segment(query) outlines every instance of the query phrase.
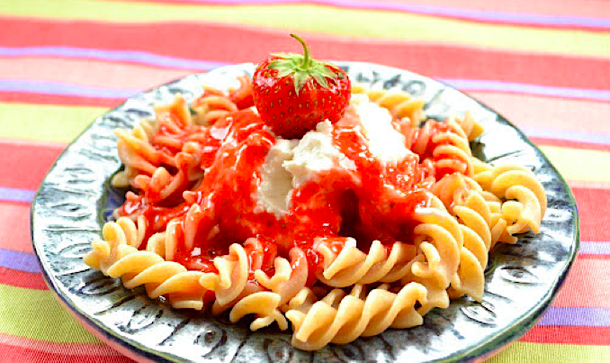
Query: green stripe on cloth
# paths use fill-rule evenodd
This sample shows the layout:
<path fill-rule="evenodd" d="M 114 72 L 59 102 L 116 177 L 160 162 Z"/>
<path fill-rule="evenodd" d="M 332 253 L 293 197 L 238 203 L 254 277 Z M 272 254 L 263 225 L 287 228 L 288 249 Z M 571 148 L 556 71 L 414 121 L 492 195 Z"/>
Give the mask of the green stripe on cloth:
<path fill-rule="evenodd" d="M 108 110 L 107 108 L 74 106 L 70 107 L 49 105 L 37 105 L 13 103 L 0 103 L 0 138 L 6 138 L 58 142 L 69 142 L 76 138 L 94 119 Z"/>
<path fill-rule="evenodd" d="M 610 182 L 610 152 L 593 150 L 576 149 L 564 147 L 548 146 L 540 146 L 540 148 L 557 168 L 564 178 L 575 181 L 606 182 Z"/>
<path fill-rule="evenodd" d="M 65 0 L 33 0 L 14 2 L 0 2 L 0 13 L 18 16 L 53 18 L 68 20 L 81 19 L 95 21 L 135 22 L 176 21 L 217 21 L 238 23 L 285 29 L 316 32 L 347 36 L 357 36 L 387 39 L 402 39 L 414 41 L 449 42 L 505 49 L 540 52 L 553 52 L 610 57 L 610 34 L 603 32 L 593 32 L 533 27 L 495 25 L 395 12 L 346 9 L 335 7 L 301 4 L 262 6 L 214 6 L 181 4 L 177 5 L 166 4 Z"/>
<path fill-rule="evenodd" d="M 100 341 L 88 332 L 57 302 L 49 291 L 35 290 L 4 285 L 0 285 L 0 333 L 59 343 L 87 343 L 98 342 Z"/>
<path fill-rule="evenodd" d="M 610 347 L 600 346 L 591 346 L 560 344 L 542 344 L 534 343 L 516 342 L 495 357 L 485 362 L 488 363 L 503 363 L 526 362 L 530 363 L 557 362 L 565 363 L 598 362 L 610 362 Z"/>

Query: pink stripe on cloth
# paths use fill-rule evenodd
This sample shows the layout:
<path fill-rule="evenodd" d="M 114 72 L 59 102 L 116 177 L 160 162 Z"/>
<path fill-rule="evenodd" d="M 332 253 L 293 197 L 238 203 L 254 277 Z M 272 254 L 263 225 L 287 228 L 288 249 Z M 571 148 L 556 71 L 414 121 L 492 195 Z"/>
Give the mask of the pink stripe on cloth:
<path fill-rule="evenodd" d="M 610 241 L 610 228 L 608 228 L 607 217 L 610 213 L 610 204 L 605 201 L 610 200 L 610 189 L 595 189 L 591 187 L 579 188 L 572 187 L 571 189 L 576 201 L 578 208 L 580 223 L 580 229 L 581 239 L 585 241 Z M 600 164 L 599 168 L 604 168 Z"/>
<path fill-rule="evenodd" d="M 610 328 L 606 327 L 580 327 L 572 326 L 568 327 L 562 326 L 549 326 L 537 325 L 527 333 L 518 341 L 545 344 L 561 344 L 584 345 L 596 345 L 605 346 L 610 345 Z"/>
<path fill-rule="evenodd" d="M 0 172 L 0 188 L 23 190 L 35 191 L 38 187 L 49 169 L 55 160 L 65 148 L 65 144 L 59 144 L 39 142 L 32 142 L 17 140 L 0 139 L 0 169 L 7 172 Z M 0 189 L 0 195 L 4 193 Z"/>
<path fill-rule="evenodd" d="M 0 333 L 0 351 L 7 347 L 29 349 L 41 352 L 61 355 L 67 358 L 77 358 L 77 356 L 106 357 L 123 357 L 120 353 L 114 350 L 102 342 L 98 343 L 58 343 L 43 341 Z"/>
<path fill-rule="evenodd" d="M 173 23 L 135 24 L 88 22 L 79 21 L 63 22 L 39 19 L 15 19 L 0 16 L 3 26 L 11 28 L 12 32 L 5 34 L 0 31 L 0 56 L 13 57 L 30 57 L 34 56 L 104 60 L 170 68 L 204 70 L 225 64 L 257 61 L 278 50 L 300 51 L 284 32 L 232 24 L 204 23 Z M 370 62 L 394 66 L 441 79 L 492 80 L 513 83 L 607 91 L 608 83 L 597 74 L 604 74 L 610 66 L 610 59 L 599 57 L 590 57 L 494 50 L 480 47 L 457 45 L 453 43 L 440 44 L 425 42 L 392 41 L 311 35 L 307 37 L 310 48 L 320 59 L 338 59 Z M 46 30 L 43 38 L 39 33 L 40 27 Z M 176 46 L 176 38 L 181 39 L 181 47 Z M 204 38 L 199 34 L 215 34 Z M 37 79 L 29 76 L 22 79 Z"/>
<path fill-rule="evenodd" d="M 34 76 L 37 81 L 46 81 L 68 83 L 73 83 L 90 86 L 114 88 L 118 89 L 127 88 L 147 89 L 190 74 L 193 71 L 185 70 L 160 69 L 153 67 L 130 64 L 114 63 L 92 60 L 60 59 L 48 57 L 21 57 L 17 58 L 0 58 L 0 79 L 30 79 Z"/>
<path fill-rule="evenodd" d="M 485 11 L 492 9 L 496 11 L 523 13 L 531 13 L 552 15 L 599 17 L 610 18 L 610 2 L 602 0 L 586 0 L 586 7 L 582 0 L 564 0 L 560 1 L 552 0 L 539 0 L 535 1 L 525 0 L 512 0 L 496 1 L 492 3 L 488 0 L 387 0 L 383 0 L 388 2 L 416 4 L 420 5 L 457 8 L 466 9 L 473 9 Z M 363 1 L 371 1 L 369 0 L 353 0 L 354 2 Z"/>
<path fill-rule="evenodd" d="M 43 290 L 47 290 L 48 288 L 41 274 L 39 273 L 33 273 L 15 270 L 8 268 L 0 267 L 0 284 L 5 285 L 30 289 Z"/>
<path fill-rule="evenodd" d="M 598 182 L 578 181 L 569 181 L 568 183 L 571 189 L 578 188 L 582 189 L 586 188 L 597 189 L 605 190 L 610 189 L 610 182 Z"/>
<path fill-rule="evenodd" d="M 0 91 L 0 103 L 27 103 L 35 105 L 37 104 L 54 105 L 105 107 L 111 109 L 123 103 L 124 99 L 118 98 L 100 98 L 76 96 L 64 95 L 59 95 L 39 94 L 24 92 L 4 92 Z"/>
<path fill-rule="evenodd" d="M 610 276 L 610 259 L 589 259 L 579 255 L 574 263 L 572 268 L 562 288 L 552 304 L 556 307 L 577 307 L 610 308 Z"/>
<path fill-rule="evenodd" d="M 610 115 L 610 102 L 601 102 L 537 96 L 490 92 L 480 92 L 472 91 L 467 93 L 494 109 L 516 125 L 523 128 L 533 127 L 554 130 L 586 132 L 596 134 L 610 134 L 610 122 L 600 122 L 600 115 Z"/>
<path fill-rule="evenodd" d="M 468 79 L 448 79 L 444 78 L 439 80 L 448 84 L 455 88 L 465 91 L 476 91 L 499 92 L 522 94 L 528 94 L 573 99 L 581 99 L 597 101 L 610 102 L 610 91 L 605 90 L 562 87 L 543 86 L 538 84 L 509 82 L 494 80 Z"/>
<path fill-rule="evenodd" d="M 31 243 L 30 230 L 30 205 L 26 204 L 10 202 L 0 202 L 0 234 L 0 248 L 8 250 L 20 252 L 33 253 L 33 248 Z"/>

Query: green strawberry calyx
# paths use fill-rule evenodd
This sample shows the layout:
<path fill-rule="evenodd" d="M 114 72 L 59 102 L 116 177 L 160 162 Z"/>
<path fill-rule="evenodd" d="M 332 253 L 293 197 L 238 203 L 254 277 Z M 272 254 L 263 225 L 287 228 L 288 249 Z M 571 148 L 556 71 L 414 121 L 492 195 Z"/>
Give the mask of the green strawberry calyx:
<path fill-rule="evenodd" d="M 338 77 L 342 78 L 343 74 L 333 72 L 328 67 L 335 68 L 337 67 L 329 63 L 317 61 L 310 57 L 309 50 L 305 42 L 298 36 L 294 34 L 289 34 L 303 45 L 304 54 L 284 53 L 271 54 L 279 58 L 269 63 L 268 69 L 278 70 L 277 78 L 282 78 L 288 76 L 292 78 L 295 92 L 297 96 L 308 80 L 314 78 L 320 86 L 327 89 L 329 88 L 327 78 L 336 81 Z"/>

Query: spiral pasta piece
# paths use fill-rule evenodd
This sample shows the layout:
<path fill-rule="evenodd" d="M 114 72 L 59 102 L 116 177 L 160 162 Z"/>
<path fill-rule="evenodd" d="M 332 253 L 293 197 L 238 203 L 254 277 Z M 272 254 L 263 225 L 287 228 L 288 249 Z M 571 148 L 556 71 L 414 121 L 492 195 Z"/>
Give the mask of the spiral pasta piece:
<path fill-rule="evenodd" d="M 277 306 L 283 305 L 286 303 L 305 287 L 308 275 L 308 264 L 305 253 L 299 248 L 292 248 L 289 253 L 290 261 L 281 257 L 276 257 L 274 260 L 275 274 L 270 278 L 265 272 L 259 269 L 255 271 L 255 277 L 259 284 L 275 293 L 280 297 Z"/>
<path fill-rule="evenodd" d="M 231 98 L 222 92 L 212 87 L 204 86 L 204 93 L 192 103 L 192 108 L 195 112 L 195 123 L 199 125 L 212 125 L 219 119 L 224 117 L 231 112 L 238 111 L 238 107 L 231 99 Z"/>
<path fill-rule="evenodd" d="M 282 299 L 282 295 L 274 292 L 265 291 L 259 286 L 248 281 L 250 269 L 258 269 L 258 266 L 250 266 L 246 250 L 239 244 L 232 244 L 229 249 L 229 254 L 214 259 L 214 264 L 218 272 L 201 274 L 199 283 L 208 290 L 213 291 L 216 298 L 212 308 L 212 313 L 217 315 L 231 308 L 230 321 L 236 322 L 244 316 L 254 314 L 256 318 L 250 325 L 252 330 L 257 330 L 276 322 L 281 329 L 287 329 L 287 323 L 284 316 L 279 309 Z M 255 239 L 250 239 L 245 243 L 251 245 L 259 242 Z"/>
<path fill-rule="evenodd" d="M 161 146 L 180 150 L 183 146 L 183 142 L 173 137 L 163 134 L 155 134 L 161 126 L 169 133 L 178 134 L 182 133 L 185 128 L 193 124 L 186 100 L 178 93 L 172 103 L 155 107 L 155 121 L 143 120 L 137 123 L 131 131 L 116 128 L 115 133 L 118 138 L 117 149 L 121 160 L 125 166 L 124 170 L 118 172 L 112 179 L 112 185 L 116 187 L 126 187 L 130 185 L 137 188 L 146 183 L 146 179 L 136 180 L 137 177 L 151 178 L 162 164 L 174 167 L 180 167 L 180 163 L 191 162 L 193 168 L 196 163 L 189 159 L 188 153 L 179 153 L 176 158 L 166 157 L 155 148 Z M 193 148 L 192 144 L 185 149 Z"/>
<path fill-rule="evenodd" d="M 218 272 L 212 272 L 203 274 L 199 283 L 207 289 L 215 292 L 216 298 L 214 306 L 214 312 L 219 312 L 224 311 L 223 307 L 230 307 L 230 303 L 236 300 L 243 291 L 246 286 L 249 271 L 248 258 L 244 249 L 240 244 L 234 243 L 229 248 L 229 254 L 214 259 L 214 265 Z"/>
<path fill-rule="evenodd" d="M 416 218 L 420 223 L 414 230 L 414 242 L 418 249 L 417 254 L 409 263 L 410 268 L 407 273 L 400 281 L 403 286 L 412 283 L 417 283 L 425 288 L 427 296 L 426 301 L 420 301 L 420 307 L 416 310 L 422 316 L 434 308 L 447 308 L 449 304 L 449 297 L 447 290 L 458 269 L 460 252 L 463 245 L 463 238 L 462 231 L 453 217 L 448 213 L 443 204 L 438 198 L 433 197 L 429 203 L 429 207 L 416 209 Z"/>
<path fill-rule="evenodd" d="M 389 254 L 379 240 L 373 241 L 368 253 L 359 250 L 356 244 L 356 240 L 352 238 L 347 238 L 344 246 L 338 254 L 323 241 L 319 241 L 317 250 L 324 258 L 324 269 L 318 279 L 328 285 L 335 287 L 346 287 L 357 283 L 364 284 L 376 282 L 395 282 L 406 276 L 410 269 L 410 262 L 416 254 L 415 246 L 399 242 L 394 243 Z"/>
<path fill-rule="evenodd" d="M 425 302 L 426 296 L 426 290 L 422 285 L 415 283 L 409 283 L 397 292 L 390 292 L 389 285 L 384 284 L 372 290 L 367 293 L 364 285 L 356 284 L 348 295 L 341 289 L 334 289 L 318 302 L 309 289 L 303 290 L 295 299 L 299 301 L 291 304 L 291 309 L 286 312 L 286 317 L 292 322 L 294 333 L 292 339 L 292 344 L 299 349 L 308 350 L 320 349 L 330 343 L 341 344 L 346 344 L 362 336 L 372 336 L 377 335 L 389 328 L 406 328 L 423 324 L 423 318 L 417 311 L 415 307 L 418 302 Z"/>
<path fill-rule="evenodd" d="M 92 250 L 84 258 L 84 262 L 91 267 L 100 270 L 103 274 L 112 278 L 122 277 L 123 285 L 128 288 L 133 288 L 144 285 L 149 296 L 154 299 L 165 295 L 170 303 L 174 308 L 188 308 L 200 310 L 204 307 L 203 296 L 206 291 L 199 283 L 202 273 L 195 271 L 189 271 L 182 265 L 171 261 L 167 261 L 161 256 L 150 250 L 139 251 L 135 246 L 138 242 L 135 223 L 128 218 L 124 217 L 115 222 L 106 223 L 103 229 L 103 239 L 92 242 Z"/>
<path fill-rule="evenodd" d="M 480 123 L 476 122 L 470 112 L 466 112 L 463 118 L 455 118 L 456 122 L 464 132 L 467 137 L 469 141 L 472 141 L 478 137 L 484 132 L 484 128 Z"/>
<path fill-rule="evenodd" d="M 115 135 L 120 139 L 117 143 L 117 150 L 121 160 L 124 165 L 124 169 L 115 174 L 111 180 L 112 186 L 124 188 L 129 186 L 132 179 L 142 171 L 150 175 L 155 172 L 159 160 L 156 151 L 150 145 L 149 140 L 152 135 L 155 122 L 147 120 L 142 120 L 135 125 L 131 132 L 123 129 L 115 129 Z"/>
<path fill-rule="evenodd" d="M 229 89 L 229 97 L 232 102 L 240 109 L 244 109 L 250 107 L 254 105 L 253 96 L 253 87 L 252 80 L 249 76 L 245 75 L 237 76 L 240 86 L 236 89 Z"/>
<path fill-rule="evenodd" d="M 491 244 L 491 211 L 487 203 L 478 191 L 472 191 L 466 199 L 464 203 L 453 208 L 454 213 L 459 217 L 464 237 L 464 245 L 461 251 L 460 258 L 460 266 L 452 282 L 450 293 L 451 298 L 457 298 L 463 295 L 468 295 L 478 301 L 482 300 L 484 289 L 484 273 L 488 260 L 488 255 Z"/>
<path fill-rule="evenodd" d="M 445 176 L 438 182 L 431 189 L 443 202 L 450 212 L 458 218 L 462 232 L 464 244 L 460 250 L 459 267 L 451 282 L 449 292 L 450 298 L 457 298 L 466 294 L 479 301 L 482 299 L 484 283 L 484 273 L 488 260 L 488 252 L 492 244 L 492 214 L 489 204 L 485 199 L 481 187 L 472 179 L 460 174 L 453 174 Z M 496 197 L 491 196 L 495 201 Z"/>
<path fill-rule="evenodd" d="M 281 295 L 273 292 L 261 291 L 246 296 L 238 301 L 231 310 L 230 315 L 230 321 L 234 323 L 238 321 L 243 317 L 250 314 L 255 315 L 255 320 L 251 323 L 250 328 L 252 332 L 268 326 L 275 322 L 281 330 L 288 329 L 288 324 L 286 318 L 279 309 L 281 301 Z"/>
<path fill-rule="evenodd" d="M 460 221 L 464 237 L 464 245 L 460 253 L 460 265 L 457 273 L 452 281 L 451 288 L 449 292 L 452 298 L 456 298 L 466 294 L 477 300 L 481 301 L 484 288 L 484 271 L 487 265 L 489 250 L 498 242 L 515 243 L 517 239 L 513 234 L 527 231 L 533 218 L 526 219 L 528 223 L 518 224 L 523 214 L 527 208 L 535 212 L 528 214 L 537 217 L 540 210 L 539 204 L 546 206 L 546 198 L 541 202 L 537 200 L 537 195 L 544 194 L 542 187 L 533 177 L 532 173 L 521 167 L 503 166 L 495 170 L 491 168 L 479 168 L 475 176 L 486 187 L 495 193 L 483 191 L 482 187 L 472 179 L 459 174 L 447 175 L 432 188 L 433 192 L 438 195 L 449 209 Z M 500 197 L 510 196 L 518 195 L 517 201 L 511 201 L 501 202 Z M 517 192 L 506 193 L 505 187 L 506 183 L 510 184 L 509 188 L 518 187 Z M 524 198 L 529 203 L 524 206 L 521 202 Z M 529 192 L 521 192 L 530 188 L 534 191 Z M 497 178 L 503 174 L 507 179 Z M 508 221 L 518 221 L 511 225 Z"/>
<path fill-rule="evenodd" d="M 432 120 L 428 120 L 423 127 L 417 130 L 415 135 L 412 139 L 412 150 L 418 154 L 424 156 L 431 156 L 436 167 L 438 177 L 453 173 L 458 173 L 469 176 L 473 176 L 474 170 L 472 153 L 470 148 L 468 135 L 466 133 L 454 118 L 450 118 L 440 123 Z"/>
<path fill-rule="evenodd" d="M 546 210 L 547 204 L 547 198 L 542 185 L 535 177 L 532 171 L 524 167 L 510 164 L 497 166 L 493 168 L 481 163 L 480 169 L 474 178 L 485 190 L 489 191 L 499 198 L 507 201 L 502 204 L 502 215 L 507 223 L 506 231 L 511 235 L 522 233 L 532 230 L 535 233 L 539 233 L 541 222 Z"/>
<path fill-rule="evenodd" d="M 419 249 L 419 254 L 412 260 L 412 274 L 422 279 L 429 280 L 431 285 L 447 288 L 450 282 L 457 270 L 459 261 L 459 254 L 463 244 L 463 235 L 458 223 L 447 211 L 440 209 L 427 207 L 416 209 L 416 219 L 422 223 L 414 228 L 414 240 Z"/>

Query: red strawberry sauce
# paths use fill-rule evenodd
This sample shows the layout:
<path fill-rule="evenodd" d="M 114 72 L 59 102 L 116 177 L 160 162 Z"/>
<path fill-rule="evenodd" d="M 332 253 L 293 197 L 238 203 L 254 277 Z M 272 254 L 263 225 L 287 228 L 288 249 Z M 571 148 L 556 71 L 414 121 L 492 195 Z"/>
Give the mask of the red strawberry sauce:
<path fill-rule="evenodd" d="M 175 260 L 190 269 L 214 272 L 213 258 L 226 254 L 231 243 L 242 243 L 252 237 L 258 238 L 263 248 L 256 250 L 246 248 L 251 259 L 257 254 L 264 256 L 262 269 L 269 273 L 273 273 L 273 259 L 278 255 L 288 258 L 288 250 L 294 247 L 303 248 L 309 263 L 310 285 L 315 281 L 315 272 L 321 268 L 321 257 L 312 247 L 317 237 L 327 238 L 332 248 L 340 252 L 347 236 L 355 237 L 360 248 L 366 251 L 372 240 L 378 239 L 389 248 L 396 241 L 409 242 L 415 225 L 413 214 L 416 207 L 428 205 L 430 195 L 426 190 L 434 175 L 434 165 L 428 161 L 420 162 L 417 154 L 411 154 L 396 165 L 385 165 L 372 156 L 365 139 L 359 131 L 357 114 L 348 108 L 345 117 L 334 126 L 333 142 L 357 167 L 353 170 L 344 170 L 337 167 L 314 178 L 293 191 L 291 204 L 286 213 L 279 217 L 260 208 L 255 198 L 261 179 L 261 167 L 269 150 L 277 141 L 255 112 L 249 109 L 234 113 L 210 127 L 196 126 L 185 127 L 178 131 L 160 127 L 151 142 L 161 160 L 177 159 L 181 149 L 158 145 L 155 140 L 161 136 L 170 136 L 180 141 L 180 145 L 189 140 L 196 140 L 204 151 L 197 161 L 206 174 L 200 184 L 184 180 L 169 198 L 162 200 L 159 192 L 144 188 L 136 193 L 128 193 L 126 202 L 119 210 L 119 214 L 125 216 L 145 216 L 150 234 L 163 231 L 170 219 L 178 218 L 183 222 L 191 205 L 198 202 L 202 212 L 197 215 L 197 230 L 194 250 L 185 250 L 183 223 L 178 226 L 178 248 Z M 180 171 L 187 175 L 189 165 L 185 162 L 166 169 L 174 176 Z"/>

